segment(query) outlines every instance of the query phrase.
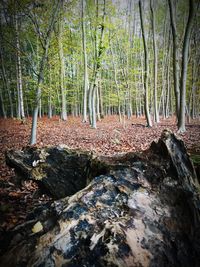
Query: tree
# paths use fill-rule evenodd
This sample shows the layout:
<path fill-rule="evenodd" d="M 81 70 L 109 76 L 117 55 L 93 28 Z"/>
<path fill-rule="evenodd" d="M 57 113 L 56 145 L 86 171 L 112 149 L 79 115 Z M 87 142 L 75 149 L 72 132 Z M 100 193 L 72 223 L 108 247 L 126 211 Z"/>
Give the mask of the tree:
<path fill-rule="evenodd" d="M 83 99 L 83 122 L 87 122 L 87 96 L 89 88 L 88 74 L 87 67 L 87 59 L 86 42 L 86 38 L 85 25 L 85 21 L 84 4 L 84 0 L 82 0 L 81 12 L 82 14 L 82 37 L 83 49 L 84 67 L 84 85 L 83 90 L 84 94 Z"/>
<path fill-rule="evenodd" d="M 39 71 L 37 85 L 36 94 L 35 107 L 33 113 L 32 123 L 31 136 L 30 144 L 32 145 L 36 143 L 37 123 L 38 114 L 39 108 L 39 102 L 41 98 L 41 85 L 43 81 L 44 77 L 44 73 L 45 65 L 47 61 L 48 49 L 49 49 L 51 34 L 52 34 L 54 25 L 56 21 L 57 16 L 59 9 L 60 3 L 61 5 L 62 0 L 58 0 L 56 4 L 54 3 L 52 10 L 51 16 L 47 29 L 44 40 L 44 45 L 42 41 L 43 47 L 43 53 L 42 57 L 40 61 L 39 67 Z M 37 32 L 40 34 L 40 29 L 37 27 L 39 27 L 35 20 L 32 21 L 34 21 Z"/>
<path fill-rule="evenodd" d="M 6 70 L 4 57 L 5 55 L 2 44 L 4 42 L 0 42 L 0 53 L 1 71 L 1 75 L 3 82 L 3 86 L 1 87 L 4 87 L 8 95 L 9 104 L 10 108 L 10 117 L 12 118 L 14 117 L 13 102 L 10 88 L 9 84 Z M 4 117 L 7 117 L 6 113 L 6 108 L 4 104 L 3 93 L 1 88 L 0 92 L 1 91 L 0 95 L 2 106 L 2 112 Z M 2 26 L 1 17 L 0 18 L 0 34 L 2 41 L 3 39 L 3 35 Z M 1 13 L 0 15 L 1 16 Z"/>
<path fill-rule="evenodd" d="M 62 8 L 60 9 L 59 20 L 59 27 L 58 40 L 59 50 L 60 68 L 60 85 L 62 101 L 61 115 L 61 119 L 64 121 L 68 120 L 67 119 L 66 102 L 66 97 L 65 80 L 65 64 L 63 52 L 63 27 L 64 19 L 63 15 L 64 9 L 63 3 L 64 5 L 64 1 L 63 0 L 61 1 L 62 5 Z"/>
<path fill-rule="evenodd" d="M 141 0 L 139 0 L 139 8 L 140 18 L 142 34 L 143 43 L 144 51 L 145 66 L 144 69 L 144 88 L 145 94 L 144 98 L 145 106 L 145 115 L 147 123 L 147 127 L 152 127 L 152 124 L 149 109 L 148 91 L 148 76 L 149 72 L 148 61 L 148 50 L 146 42 L 146 38 L 145 33 L 143 19 L 143 14 Z"/>
<path fill-rule="evenodd" d="M 178 131 L 180 132 L 184 132 L 186 131 L 185 124 L 185 118 L 186 98 L 186 83 L 187 77 L 188 61 L 189 45 L 191 32 L 192 30 L 193 21 L 195 14 L 195 5 L 194 0 L 189 0 L 189 12 L 188 19 L 185 32 L 183 45 L 182 54 L 182 65 L 180 83 L 180 109 L 178 119 Z"/>
<path fill-rule="evenodd" d="M 100 67 L 101 67 L 101 63 L 103 50 L 103 39 L 105 27 L 106 4 L 105 0 L 103 2 L 103 11 L 102 20 L 100 26 L 100 32 L 99 43 L 98 40 L 98 31 L 99 5 L 99 0 L 97 0 L 96 7 L 96 21 L 94 38 L 94 59 L 93 72 L 92 81 L 90 87 L 90 92 L 89 94 L 91 98 L 89 102 L 91 106 L 90 111 L 91 112 L 90 117 L 90 123 L 92 128 L 96 128 L 96 98 L 98 82 Z"/>
<path fill-rule="evenodd" d="M 170 15 L 171 26 L 172 30 L 173 42 L 173 72 L 174 86 L 174 90 L 176 105 L 176 115 L 178 119 L 178 117 L 180 105 L 180 100 L 179 81 L 179 75 L 178 56 L 178 40 L 176 24 L 175 17 L 176 7 L 173 3 L 175 2 L 171 0 L 168 0 Z"/>
<path fill-rule="evenodd" d="M 18 17 L 17 13 L 15 16 L 15 21 L 16 39 L 16 45 L 17 51 L 16 49 L 17 65 L 17 79 L 18 97 L 18 117 L 24 120 L 25 116 L 24 109 L 23 90 L 22 85 L 22 75 L 21 60 L 20 49 L 19 34 Z"/>
<path fill-rule="evenodd" d="M 157 55 L 157 47 L 155 33 L 155 18 L 154 5 L 153 0 L 150 0 L 151 18 L 152 25 L 153 37 L 153 42 L 154 60 L 154 119 L 157 124 L 159 121 L 159 117 L 157 103 L 157 64 L 158 66 L 157 60 L 158 62 Z"/>

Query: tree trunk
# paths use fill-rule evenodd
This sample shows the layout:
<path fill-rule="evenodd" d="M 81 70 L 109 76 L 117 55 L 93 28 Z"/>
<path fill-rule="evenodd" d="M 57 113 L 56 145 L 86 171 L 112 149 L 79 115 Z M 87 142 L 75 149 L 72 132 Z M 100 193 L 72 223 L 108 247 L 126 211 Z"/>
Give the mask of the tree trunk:
<path fill-rule="evenodd" d="M 91 127 L 95 129 L 96 129 L 97 125 L 96 127 L 96 97 L 97 91 L 96 93 L 97 89 L 97 79 L 95 79 L 95 81 L 93 85 L 92 94 L 92 122 Z"/>
<path fill-rule="evenodd" d="M 100 115 L 101 118 L 104 118 L 104 115 L 103 102 L 102 87 L 102 83 L 100 79 L 99 84 L 99 89 L 98 87 L 99 93 L 99 101 Z"/>
<path fill-rule="evenodd" d="M 32 145 L 36 144 L 37 138 L 37 122 L 39 106 L 39 102 L 41 98 L 41 86 L 43 82 L 43 80 L 44 70 L 47 59 L 48 52 L 50 41 L 51 36 L 59 8 L 60 2 L 63 0 L 59 0 L 56 4 L 55 9 L 53 9 L 52 16 L 49 23 L 46 36 L 45 45 L 42 58 L 40 62 L 40 66 L 38 78 L 37 87 L 36 97 L 35 106 L 33 113 L 32 124 L 31 133 L 31 137 L 30 144 Z"/>
<path fill-rule="evenodd" d="M 83 122 L 87 122 L 87 96 L 89 88 L 88 74 L 87 65 L 87 57 L 86 44 L 86 40 L 85 23 L 84 6 L 84 0 L 82 0 L 82 37 L 83 49 L 84 67 L 84 85 L 83 90 L 84 94 L 83 99 Z"/>
<path fill-rule="evenodd" d="M 186 131 L 185 124 L 185 116 L 186 96 L 186 82 L 187 78 L 188 58 L 188 54 L 191 30 L 192 30 L 192 25 L 195 14 L 195 4 L 194 0 L 189 0 L 189 12 L 188 19 L 186 27 L 183 45 L 182 56 L 182 67 L 180 83 L 180 110 L 178 120 L 178 131 L 182 133 Z"/>
<path fill-rule="evenodd" d="M 174 86 L 174 92 L 176 104 L 176 115 L 178 119 L 179 114 L 180 104 L 180 100 L 179 81 L 179 73 L 178 54 L 178 48 L 177 33 L 175 17 L 175 6 L 173 6 L 173 2 L 172 0 L 168 0 L 170 15 L 171 24 L 173 40 L 173 68 Z"/>
<path fill-rule="evenodd" d="M 96 88 L 98 85 L 99 76 L 99 72 L 101 65 L 101 59 L 103 51 L 103 41 L 105 24 L 106 8 L 106 4 L 105 0 L 103 2 L 103 10 L 101 26 L 101 30 L 100 34 L 99 43 L 98 40 L 97 32 L 98 30 L 98 25 L 96 25 L 95 30 L 95 42 L 94 40 L 95 52 L 94 64 L 93 73 L 93 77 L 91 87 L 92 92 L 88 94 L 90 94 L 92 98 L 91 100 L 92 110 L 92 115 L 89 116 L 92 118 L 92 122 L 91 126 L 92 128 L 96 128 Z M 98 24 L 99 10 L 99 4 L 98 0 L 97 0 L 96 7 L 96 21 Z"/>
<path fill-rule="evenodd" d="M 17 56 L 17 80 L 19 93 L 19 97 L 20 117 L 23 121 L 25 119 L 24 106 L 23 94 L 22 81 L 22 74 L 21 61 L 20 48 L 19 35 L 18 18 L 16 14 L 15 18 L 15 22 L 16 38 L 16 44 L 17 52 L 16 50 Z"/>
<path fill-rule="evenodd" d="M 170 60 L 171 50 L 169 45 L 168 55 L 167 64 L 167 72 L 166 77 L 167 75 L 166 79 L 167 77 L 167 87 L 166 98 L 165 113 L 165 117 L 168 118 L 169 116 L 169 107 L 170 91 Z"/>
<path fill-rule="evenodd" d="M 144 86 L 145 96 L 144 100 L 145 104 L 145 115 L 147 123 L 147 127 L 152 127 L 152 124 L 149 109 L 148 89 L 148 74 L 149 70 L 148 65 L 148 50 L 146 42 L 145 32 L 144 30 L 143 15 L 141 3 L 141 0 L 139 0 L 139 4 L 140 18 L 142 33 L 143 42 L 144 50 L 145 64 L 144 81 Z"/>
<path fill-rule="evenodd" d="M 99 87 L 100 81 L 98 81 L 97 91 L 96 96 L 96 100 L 97 104 L 96 102 L 97 112 L 97 121 L 101 121 L 100 110 L 100 100 L 99 89 L 100 85 Z"/>
<path fill-rule="evenodd" d="M 92 81 L 89 87 L 88 102 L 89 116 L 89 122 L 91 126 L 92 124 L 92 84 L 93 86 Z"/>
<path fill-rule="evenodd" d="M 117 91 L 118 107 L 119 122 L 122 123 L 121 107 L 120 95 L 120 91 L 117 78 L 117 71 L 116 62 L 114 58 L 114 55 L 112 46 L 110 43 L 110 47 L 112 58 L 112 62 L 114 70 L 114 80 Z"/>
<path fill-rule="evenodd" d="M 59 29 L 58 40 L 59 50 L 60 68 L 60 85 L 62 101 L 61 104 L 62 104 L 61 113 L 61 120 L 66 121 L 67 119 L 66 101 L 66 97 L 65 80 L 65 65 L 63 51 L 63 21 L 64 19 L 63 14 L 64 10 L 63 9 L 63 5 L 64 1 L 62 1 L 62 7 L 60 11 L 59 18 Z"/>
<path fill-rule="evenodd" d="M 158 63 L 157 54 L 157 45 L 155 37 L 155 19 L 154 8 L 154 4 L 152 2 L 153 0 L 150 1 L 150 6 L 152 18 L 151 17 L 152 23 L 153 38 L 153 42 L 154 60 L 154 119 L 156 123 L 159 123 L 159 116 L 157 104 L 157 67 Z"/>
<path fill-rule="evenodd" d="M 11 93 L 7 77 L 5 69 L 4 60 L 2 46 L 0 41 L 0 57 L 1 61 L 2 77 L 3 81 L 5 89 L 6 89 L 8 96 L 9 103 L 10 107 L 10 117 L 13 118 L 14 114 L 13 109 L 13 105 Z"/>
<path fill-rule="evenodd" d="M 5 120 L 7 117 L 6 112 L 4 104 L 3 93 L 2 95 L 2 91 L 0 88 L 0 96 L 1 110 L 3 117 Z"/>

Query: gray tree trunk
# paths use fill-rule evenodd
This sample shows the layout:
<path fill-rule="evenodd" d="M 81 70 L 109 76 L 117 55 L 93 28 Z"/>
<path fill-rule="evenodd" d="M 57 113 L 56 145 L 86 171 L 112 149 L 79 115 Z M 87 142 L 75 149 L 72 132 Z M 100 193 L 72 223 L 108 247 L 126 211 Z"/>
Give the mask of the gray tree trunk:
<path fill-rule="evenodd" d="M 59 50 L 60 68 L 60 85 L 62 102 L 61 103 L 62 106 L 61 111 L 61 120 L 66 121 L 67 119 L 66 101 L 66 97 L 65 80 L 65 65 L 63 51 L 63 18 L 64 20 L 63 13 L 63 0 L 62 3 L 62 8 L 60 13 L 59 24 L 59 29 L 58 40 Z"/>
<path fill-rule="evenodd" d="M 145 64 L 144 81 L 144 87 L 145 95 L 144 99 L 145 103 L 145 115 L 147 123 L 147 127 L 152 127 L 152 124 L 149 109 L 148 89 L 148 74 L 149 70 L 148 63 L 148 50 L 146 42 L 146 38 L 144 29 L 143 16 L 142 8 L 141 4 L 141 0 L 139 0 L 139 4 L 140 18 L 142 33 L 143 42 L 144 50 Z"/>
<path fill-rule="evenodd" d="M 52 14 L 48 27 L 45 41 L 45 45 L 43 54 L 42 58 L 40 62 L 40 66 L 38 78 L 37 87 L 36 97 L 35 106 L 33 113 L 32 124 L 31 135 L 30 145 L 36 144 L 37 136 L 37 122 L 39 106 L 39 102 L 41 97 L 41 86 L 43 82 L 43 80 L 44 70 L 47 59 L 48 52 L 50 41 L 51 36 L 56 19 L 59 8 L 59 6 L 62 0 L 59 0 L 56 4 L 55 8 L 53 8 Z"/>
<path fill-rule="evenodd" d="M 0 88 L 0 101 L 2 112 L 3 118 L 6 119 L 7 117 L 5 108 L 4 104 L 3 93 L 2 95 L 2 91 Z"/>
<path fill-rule="evenodd" d="M 114 80 L 117 91 L 118 107 L 119 122 L 122 123 L 121 107 L 120 95 L 120 91 L 117 78 L 117 71 L 116 62 L 114 58 L 113 49 L 111 44 L 110 43 L 110 47 L 112 58 L 112 62 L 114 70 Z"/>
<path fill-rule="evenodd" d="M 96 102 L 97 112 L 97 121 L 101 121 L 100 110 L 100 102 L 99 87 L 100 81 L 98 81 L 97 91 L 96 96 L 96 100 L 97 104 Z"/>
<path fill-rule="evenodd" d="M 168 0 L 170 15 L 171 24 L 173 40 L 173 68 L 174 86 L 174 92 L 176 104 L 176 115 L 178 119 L 179 110 L 180 106 L 180 100 L 179 81 L 179 72 L 178 55 L 177 32 L 175 18 L 175 7 L 173 3 L 173 0 Z"/>
<path fill-rule="evenodd" d="M 2 46 L 0 41 L 0 51 L 1 67 L 2 73 L 3 83 L 8 95 L 9 104 L 10 108 L 10 117 L 13 118 L 14 114 L 13 109 L 13 105 L 11 93 L 10 88 L 8 81 L 7 75 L 5 69 L 4 60 Z"/>
<path fill-rule="evenodd" d="M 91 86 L 92 90 L 92 95 L 91 93 L 92 99 L 91 98 L 92 111 L 92 117 L 91 115 L 92 121 L 91 126 L 92 128 L 96 128 L 96 95 L 97 91 L 96 88 L 98 85 L 99 76 L 99 72 L 101 65 L 101 59 L 103 51 L 103 41 L 105 24 L 106 8 L 106 4 L 105 0 L 103 2 L 103 12 L 101 25 L 101 31 L 99 40 L 99 44 L 97 38 L 97 32 L 98 28 L 96 25 L 95 32 L 95 58 L 93 74 L 93 81 Z M 96 19 L 98 23 L 99 4 L 98 0 L 97 0 L 96 13 Z"/>
<path fill-rule="evenodd" d="M 84 81 L 83 94 L 84 92 L 83 101 L 83 122 L 87 122 L 87 96 L 89 88 L 88 74 L 87 65 L 87 57 L 86 44 L 86 40 L 85 23 L 84 4 L 84 0 L 82 0 L 82 35 L 83 49 L 84 67 Z"/>
<path fill-rule="evenodd" d="M 99 110 L 100 114 L 100 117 L 103 118 L 104 118 L 104 114 L 103 103 L 102 88 L 102 83 L 100 79 L 99 84 L 99 89 L 98 87 L 99 93 L 99 106 L 100 112 Z"/>
<path fill-rule="evenodd" d="M 157 46 L 155 34 L 155 20 L 154 7 L 154 3 L 152 3 L 153 0 L 150 1 L 150 6 L 152 18 L 152 24 L 153 38 L 153 42 L 154 60 L 154 92 L 154 119 L 156 123 L 159 123 L 159 116 L 157 102 L 157 67 L 158 63 L 157 52 Z"/>
<path fill-rule="evenodd" d="M 186 96 L 186 84 L 187 76 L 188 60 L 189 44 L 190 40 L 190 36 L 192 28 L 193 21 L 195 14 L 195 4 L 194 0 L 189 0 L 189 12 L 184 39 L 183 45 L 182 56 L 182 67 L 180 83 L 180 110 L 178 120 L 178 131 L 180 132 L 184 132 L 186 131 L 185 124 L 185 116 Z"/>
<path fill-rule="evenodd" d="M 20 115 L 20 117 L 23 121 L 25 117 L 24 106 L 23 94 L 22 81 L 22 74 L 21 61 L 20 48 L 19 35 L 18 18 L 16 14 L 15 21 L 16 38 L 17 56 L 17 73 L 18 73 L 17 77 L 18 89 L 19 95 L 18 100 L 19 98 Z"/>

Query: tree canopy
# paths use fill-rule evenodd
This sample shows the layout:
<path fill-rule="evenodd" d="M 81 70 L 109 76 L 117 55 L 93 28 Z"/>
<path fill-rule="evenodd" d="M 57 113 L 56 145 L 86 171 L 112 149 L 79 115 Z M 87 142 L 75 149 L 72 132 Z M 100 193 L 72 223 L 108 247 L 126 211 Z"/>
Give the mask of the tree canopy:
<path fill-rule="evenodd" d="M 147 125 L 151 126 L 150 119 L 155 123 L 159 123 L 159 116 L 166 118 L 175 114 L 181 131 L 185 130 L 183 117 L 194 118 L 199 117 L 200 90 L 199 69 L 200 53 L 199 47 L 200 25 L 199 4 L 193 0 L 166 1 L 150 0 L 137 1 L 133 0 L 84 0 L 80 1 L 74 0 L 35 1 L 27 0 L 20 1 L 14 0 L 2 0 L 0 4 L 0 115 L 4 117 L 16 117 L 23 120 L 29 116 L 33 116 L 31 144 L 36 142 L 36 135 L 37 117 L 46 115 L 50 118 L 54 115 L 59 114 L 62 120 L 67 120 L 67 115 L 81 116 L 83 122 L 89 121 L 93 128 L 97 128 L 96 121 L 101 119 L 106 115 L 118 114 L 120 121 L 127 116 L 128 120 L 133 114 L 137 116 L 146 115 Z"/>

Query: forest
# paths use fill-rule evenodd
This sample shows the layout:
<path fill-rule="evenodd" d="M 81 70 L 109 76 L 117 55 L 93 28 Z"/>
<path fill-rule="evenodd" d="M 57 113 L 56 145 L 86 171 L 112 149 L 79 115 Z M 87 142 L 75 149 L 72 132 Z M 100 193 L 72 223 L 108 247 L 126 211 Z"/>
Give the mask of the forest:
<path fill-rule="evenodd" d="M 105 116 L 117 114 L 121 122 L 125 116 L 129 119 L 133 114 L 138 117 L 145 115 L 147 126 L 151 127 L 153 123 L 158 123 L 160 119 L 175 115 L 177 119 L 178 131 L 185 132 L 185 116 L 188 120 L 199 117 L 199 33 L 200 25 L 198 1 L 143 1 L 91 1 L 1 1 L 1 44 L 0 48 L 1 56 L 1 89 L 0 93 L 1 107 L 0 113 L 2 117 L 15 117 L 22 120 L 32 115 L 32 125 L 31 144 L 36 143 L 37 118 L 46 115 L 50 118 L 55 115 L 59 115 L 61 120 L 67 120 L 68 115 L 79 116 L 83 122 L 89 121 L 91 127 L 96 128 L 97 122 Z"/>
<path fill-rule="evenodd" d="M 200 220 L 200 58 L 200 0 L 0 0 L 0 266 L 42 266 L 131 267 L 136 266 L 183 267 L 200 266 L 199 228 Z"/>

